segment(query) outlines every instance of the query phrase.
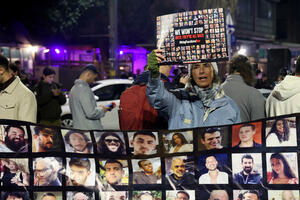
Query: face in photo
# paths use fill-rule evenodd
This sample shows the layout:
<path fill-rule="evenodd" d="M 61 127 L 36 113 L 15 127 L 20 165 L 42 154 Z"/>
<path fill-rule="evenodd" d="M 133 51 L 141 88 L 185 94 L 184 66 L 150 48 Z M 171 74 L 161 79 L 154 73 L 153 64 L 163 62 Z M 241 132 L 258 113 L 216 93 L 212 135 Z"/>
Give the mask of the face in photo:
<path fill-rule="evenodd" d="M 124 140 L 124 136 L 122 132 L 103 132 L 105 133 L 99 132 L 95 132 L 95 135 L 97 143 L 97 149 L 98 153 L 109 156 L 114 155 L 125 155 L 126 153 L 126 146 Z"/>
<path fill-rule="evenodd" d="M 130 147 L 133 148 L 133 154 L 136 155 L 151 155 L 157 153 L 157 149 L 158 141 L 157 132 L 140 131 L 138 132 L 129 132 L 128 135 L 130 143 Z"/>
<path fill-rule="evenodd" d="M 93 145 L 90 137 L 90 133 L 88 132 L 69 130 L 61 130 L 64 138 L 65 144 L 66 152 L 83 153 L 90 154 L 88 153 L 93 153 Z"/>
<path fill-rule="evenodd" d="M 26 128 L 25 126 L 7 125 L 2 125 L 4 126 L 0 126 L 0 148 L 1 152 L 28 152 L 28 140 Z"/>

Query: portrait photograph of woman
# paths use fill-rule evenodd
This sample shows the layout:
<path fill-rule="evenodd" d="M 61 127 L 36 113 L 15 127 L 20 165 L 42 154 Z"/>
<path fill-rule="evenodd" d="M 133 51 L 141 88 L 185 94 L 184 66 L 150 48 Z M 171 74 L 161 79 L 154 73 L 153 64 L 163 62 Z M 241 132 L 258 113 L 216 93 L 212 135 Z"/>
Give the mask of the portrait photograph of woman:
<path fill-rule="evenodd" d="M 297 140 L 296 125 L 296 121 L 295 117 L 291 117 L 293 118 L 278 118 L 275 120 L 270 120 L 266 122 L 266 146 L 268 147 L 289 146 L 297 146 Z"/>
<path fill-rule="evenodd" d="M 268 184 L 298 184 L 298 170 L 297 161 L 298 163 L 297 157 L 297 153 L 295 152 L 290 152 L 288 153 L 267 153 L 266 159 L 267 165 L 267 180 Z"/>
<path fill-rule="evenodd" d="M 192 152 L 193 150 L 193 142 L 192 144 L 193 138 L 193 132 L 191 131 L 186 131 L 184 132 L 175 132 L 166 134 L 164 138 L 164 145 L 165 149 L 164 149 L 166 153 L 173 153 L 188 152 Z"/>

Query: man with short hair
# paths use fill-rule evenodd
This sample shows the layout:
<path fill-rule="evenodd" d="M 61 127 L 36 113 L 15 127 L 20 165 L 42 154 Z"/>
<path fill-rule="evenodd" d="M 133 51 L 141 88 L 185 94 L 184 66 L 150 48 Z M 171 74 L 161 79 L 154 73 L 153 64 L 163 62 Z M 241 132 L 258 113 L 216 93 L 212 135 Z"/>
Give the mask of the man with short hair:
<path fill-rule="evenodd" d="M 36 126 L 34 129 L 34 134 L 33 136 L 35 144 L 35 150 L 33 147 L 33 152 L 44 152 L 53 151 L 53 139 L 54 135 L 56 132 L 54 129 L 46 127 Z"/>
<path fill-rule="evenodd" d="M 29 200 L 28 194 L 25 192 L 6 192 L 2 197 L 1 199 L 4 200 Z"/>
<path fill-rule="evenodd" d="M 271 93 L 270 94 L 266 101 L 266 111 L 267 117 L 271 117 L 276 116 L 296 113 L 300 112 L 300 86 L 299 88 L 300 82 L 300 56 L 297 57 L 295 68 L 295 76 L 289 75 L 288 75 L 277 85 L 275 87 Z"/>
<path fill-rule="evenodd" d="M 128 199 L 127 196 L 127 191 L 111 191 L 107 192 L 102 192 L 101 195 L 101 199 L 103 198 L 105 200 L 124 200 Z"/>
<path fill-rule="evenodd" d="M 185 191 L 181 190 L 182 191 L 178 191 L 176 195 L 175 200 L 189 200 L 190 198 L 189 194 Z"/>
<path fill-rule="evenodd" d="M 153 194 L 151 192 L 147 191 L 140 193 L 139 197 L 138 195 L 138 200 L 154 200 L 155 199 Z"/>
<path fill-rule="evenodd" d="M 183 159 L 178 157 L 172 160 L 171 171 L 173 172 L 168 176 L 166 177 L 168 181 L 168 184 L 173 188 L 179 189 L 182 190 L 191 188 L 196 184 L 197 184 L 195 180 L 194 175 L 189 172 L 186 171 L 186 167 Z"/>
<path fill-rule="evenodd" d="M 28 152 L 28 144 L 24 137 L 25 137 L 25 131 L 23 127 L 21 126 L 14 125 L 14 126 L 9 125 L 5 127 L 4 133 L 5 139 L 4 138 L 4 143 L 0 143 L 0 148 L 1 152 Z"/>
<path fill-rule="evenodd" d="M 133 147 L 133 154 L 136 155 L 148 155 L 156 153 L 156 137 L 152 132 L 144 131 L 140 131 L 135 133 L 134 134 L 133 138 L 130 142 L 130 143 Z"/>
<path fill-rule="evenodd" d="M 92 142 L 91 144 L 90 140 L 83 132 L 79 131 L 69 130 L 65 136 L 64 136 L 66 144 L 66 150 L 67 152 L 82 153 L 93 153 L 92 149 L 93 147 Z"/>
<path fill-rule="evenodd" d="M 105 114 L 108 110 L 108 108 L 104 106 L 97 107 L 96 101 L 93 93 L 89 85 L 93 84 L 99 73 L 94 65 L 90 64 L 85 67 L 80 75 L 79 79 L 75 79 L 74 85 L 71 89 L 69 97 L 70 107 L 72 115 L 73 121 L 73 126 L 75 129 L 86 130 L 102 130 L 103 128 L 100 118 L 104 117 Z"/>
<path fill-rule="evenodd" d="M 258 184 L 262 181 L 262 177 L 261 176 L 258 172 L 253 170 L 254 164 L 254 160 L 252 156 L 248 154 L 246 154 L 241 158 L 241 162 L 243 170 L 241 172 L 234 174 L 233 178 L 233 182 L 237 183 L 238 184 Z"/>
<path fill-rule="evenodd" d="M 156 184 L 161 182 L 159 174 L 154 172 L 153 170 L 153 166 L 150 160 L 148 160 L 144 159 L 144 160 L 137 161 L 139 166 L 142 171 L 133 172 L 133 184 Z"/>
<path fill-rule="evenodd" d="M 243 124 L 239 129 L 239 134 L 240 142 L 235 146 L 232 148 L 238 148 L 255 147 L 261 147 L 261 144 L 255 142 L 253 138 L 256 132 L 255 125 L 251 124 Z"/>
<path fill-rule="evenodd" d="M 74 198 L 72 199 L 77 200 L 88 200 L 88 196 L 81 192 L 77 192 L 74 196 Z"/>
<path fill-rule="evenodd" d="M 58 167 L 59 165 L 57 160 L 53 157 L 46 157 L 44 158 L 37 158 L 34 162 L 34 186 L 61 186 L 61 182 L 58 177 L 58 173 L 59 169 Z"/>
<path fill-rule="evenodd" d="M 208 200 L 229 200 L 229 198 L 228 194 L 226 190 L 212 190 L 210 194 L 210 196 Z"/>
<path fill-rule="evenodd" d="M 41 198 L 41 200 L 56 200 L 56 198 L 55 194 L 54 194 L 50 192 L 46 192 L 48 193 L 44 193 Z"/>
<path fill-rule="evenodd" d="M 71 158 L 69 162 L 70 172 L 70 176 L 68 179 L 67 185 L 72 186 L 94 186 L 94 183 L 90 183 L 88 178 L 91 174 L 91 164 L 89 159 L 87 158 Z"/>
<path fill-rule="evenodd" d="M 248 190 L 242 194 L 242 200 L 258 200 L 260 199 L 259 195 L 260 196 L 258 191 L 254 190 Z"/>
<path fill-rule="evenodd" d="M 206 173 L 200 176 L 199 180 L 199 184 L 228 184 L 228 174 L 217 169 L 218 165 L 218 162 L 215 156 L 214 155 L 210 155 L 206 157 L 206 161 L 205 165 L 208 170 L 208 173 Z"/>
<path fill-rule="evenodd" d="M 200 142 L 204 145 L 206 150 L 218 149 L 222 149 L 224 148 L 221 143 L 222 143 L 222 130 L 219 128 L 205 128 L 201 130 L 200 135 Z"/>
<path fill-rule="evenodd" d="M 0 118 L 5 119 L 18 120 L 36 123 L 37 111 L 37 103 L 34 94 L 23 84 L 18 76 L 14 76 L 10 71 L 9 66 L 9 62 L 7 58 L 0 53 Z"/>

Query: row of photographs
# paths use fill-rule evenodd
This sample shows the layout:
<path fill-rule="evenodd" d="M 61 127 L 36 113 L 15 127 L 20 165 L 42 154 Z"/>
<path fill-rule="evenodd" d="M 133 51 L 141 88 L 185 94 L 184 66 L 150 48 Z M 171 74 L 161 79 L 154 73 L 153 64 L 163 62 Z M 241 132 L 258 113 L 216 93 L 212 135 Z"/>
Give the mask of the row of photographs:
<path fill-rule="evenodd" d="M 270 200 L 299 200 L 299 190 L 270 190 L 266 191 L 254 190 L 234 190 L 232 191 L 222 190 L 200 191 L 188 190 L 170 191 L 152 190 L 145 191 L 133 191 L 130 195 L 128 191 L 113 191 L 101 192 L 98 196 L 92 192 L 72 191 L 67 191 L 63 192 L 53 191 L 33 192 L 31 198 L 28 192 L 17 192 L 1 191 L 1 200 L 27 200 L 31 199 L 35 200 L 64 200 L 62 199 L 71 200 L 92 200 L 96 199 L 107 200 L 126 200 L 130 199 L 135 200 L 159 200 L 163 199 L 170 200 L 194 200 L 198 199 L 205 200 L 227 200 L 231 199 L 236 200 L 261 200 L 265 199 Z"/>
<path fill-rule="evenodd" d="M 161 132 L 162 133 L 148 131 L 126 132 L 86 132 L 77 130 L 59 129 L 55 127 L 37 126 L 20 126 L 4 124 L 0 126 L 0 154 L 18 152 L 18 153 L 35 152 L 63 152 L 83 154 L 91 154 L 95 153 L 99 156 L 107 157 L 116 156 L 141 155 L 170 154 L 177 153 L 200 152 L 210 150 L 218 150 L 222 151 L 226 150 L 237 151 L 244 148 L 271 147 L 297 147 L 297 136 L 296 117 L 289 117 L 287 118 L 279 118 L 271 120 L 222 127 L 202 128 L 187 131 Z"/>
<path fill-rule="evenodd" d="M 39 157 L 30 159 L 26 158 L 0 158 L 0 175 L 1 186 L 10 187 L 39 186 L 77 186 L 92 187 L 96 186 L 101 191 L 107 191 L 123 186 L 138 185 L 142 187 L 149 187 L 149 184 L 156 185 L 165 186 L 165 188 L 182 189 L 194 189 L 200 185 L 210 184 L 211 185 L 223 184 L 236 185 L 269 185 L 279 184 L 292 186 L 299 184 L 299 176 L 297 152 L 274 152 L 265 154 L 259 153 L 206 154 L 199 156 L 176 156 L 163 158 L 158 157 L 135 159 L 99 159 L 79 157 L 69 157 L 65 158 L 57 157 Z"/>

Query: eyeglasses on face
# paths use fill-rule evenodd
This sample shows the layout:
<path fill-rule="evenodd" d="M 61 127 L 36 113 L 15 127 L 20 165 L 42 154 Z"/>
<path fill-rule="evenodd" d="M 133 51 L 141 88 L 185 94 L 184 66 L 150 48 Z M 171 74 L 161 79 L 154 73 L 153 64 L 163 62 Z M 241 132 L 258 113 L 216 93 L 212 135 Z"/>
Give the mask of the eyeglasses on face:
<path fill-rule="evenodd" d="M 114 143 L 118 143 L 121 142 L 117 139 L 105 139 L 105 142 L 109 143 L 114 142 Z"/>

